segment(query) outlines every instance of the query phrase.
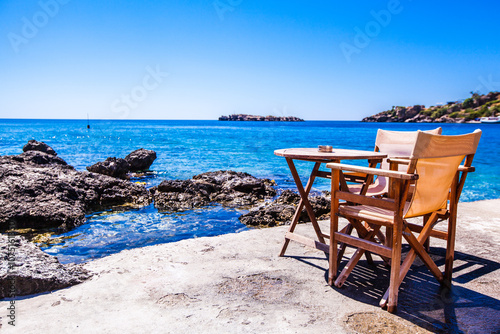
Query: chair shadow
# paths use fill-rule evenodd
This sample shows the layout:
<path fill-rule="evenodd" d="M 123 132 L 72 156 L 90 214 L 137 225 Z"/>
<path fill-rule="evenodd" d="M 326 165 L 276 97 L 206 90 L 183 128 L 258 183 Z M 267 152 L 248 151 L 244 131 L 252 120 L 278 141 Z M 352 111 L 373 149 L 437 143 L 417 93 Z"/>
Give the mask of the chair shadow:
<path fill-rule="evenodd" d="M 398 310 L 396 315 L 428 330 L 439 333 L 500 333 L 500 300 L 488 296 L 472 289 L 452 284 L 452 288 L 442 287 L 423 263 L 415 262 L 400 286 L 398 302 Z M 373 264 L 368 264 L 366 260 L 360 261 L 344 284 L 341 288 L 331 287 L 343 295 L 363 303 L 378 306 L 379 302 L 389 285 L 390 269 L 376 256 Z M 459 263 L 453 270 L 453 283 L 463 284 L 468 283 L 500 268 L 500 263 L 455 251 L 455 263 Z M 431 248 L 430 255 L 439 267 L 444 268 L 445 250 L 441 248 Z M 343 258 L 340 268 L 343 268 L 348 259 Z M 483 282 L 471 283 L 480 287 Z M 328 271 L 325 271 L 325 280 L 328 280 Z M 497 280 L 485 283 L 499 284 Z M 405 253 L 410 249 L 406 246 Z"/>

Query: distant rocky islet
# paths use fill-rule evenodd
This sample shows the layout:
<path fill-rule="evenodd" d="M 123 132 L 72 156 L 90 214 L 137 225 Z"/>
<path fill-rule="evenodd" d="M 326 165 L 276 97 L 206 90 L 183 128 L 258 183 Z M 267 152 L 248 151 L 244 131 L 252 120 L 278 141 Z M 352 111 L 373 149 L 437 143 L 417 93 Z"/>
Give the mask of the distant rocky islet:
<path fill-rule="evenodd" d="M 257 115 L 239 114 L 231 114 L 233 115 L 219 117 L 218 121 L 258 121 L 289 122 L 304 122 L 304 120 L 300 118 L 293 116 L 261 116 Z"/>

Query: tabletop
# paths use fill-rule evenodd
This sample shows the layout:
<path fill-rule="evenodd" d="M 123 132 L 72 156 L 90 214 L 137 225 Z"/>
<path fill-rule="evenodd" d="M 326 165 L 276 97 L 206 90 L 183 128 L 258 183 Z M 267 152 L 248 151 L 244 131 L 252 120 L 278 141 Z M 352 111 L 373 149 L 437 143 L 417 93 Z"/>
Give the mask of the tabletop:
<path fill-rule="evenodd" d="M 287 149 L 281 149 L 273 151 L 275 155 L 287 158 L 323 162 L 329 162 L 343 160 L 368 159 L 382 159 L 387 157 L 387 154 L 373 151 L 369 151 L 348 149 L 336 149 L 334 148 L 332 152 L 321 152 L 316 148 L 291 148 Z"/>

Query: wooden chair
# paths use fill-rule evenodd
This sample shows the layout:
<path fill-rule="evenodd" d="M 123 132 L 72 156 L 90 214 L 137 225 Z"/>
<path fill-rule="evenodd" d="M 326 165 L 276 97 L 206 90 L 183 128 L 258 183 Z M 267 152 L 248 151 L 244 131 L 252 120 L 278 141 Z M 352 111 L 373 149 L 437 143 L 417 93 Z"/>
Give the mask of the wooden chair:
<path fill-rule="evenodd" d="M 408 158 L 410 155 L 417 137 L 418 131 L 391 131 L 378 129 L 375 144 L 375 152 L 387 153 L 388 158 Z M 350 192 L 361 194 L 365 194 L 369 196 L 382 196 L 387 194 L 389 187 L 387 178 L 379 175 L 372 183 L 368 183 L 364 182 L 366 178 L 366 174 L 360 173 L 344 173 L 344 176 L 348 181 L 355 182 L 361 181 L 361 183 L 348 184 Z M 390 170 L 390 165 L 386 159 L 385 158 L 379 167 L 386 170 Z M 435 129 L 424 131 L 433 134 L 441 134 L 443 128 L 439 127 Z M 406 170 L 406 166 L 400 165 L 399 170 L 404 171 Z"/>
<path fill-rule="evenodd" d="M 365 251 L 379 255 L 385 259 L 390 259 L 391 264 L 389 288 L 380 302 L 381 307 L 387 307 L 389 312 L 396 312 L 399 287 L 416 257 L 418 255 L 438 281 L 444 284 L 451 284 L 454 250 L 458 199 L 464 184 L 467 173 L 474 170 L 471 165 L 481 134 L 478 129 L 474 133 L 456 136 L 444 136 L 418 132 L 411 154 L 409 159 L 389 159 L 389 162 L 406 165 L 406 172 L 362 167 L 336 163 L 326 164 L 332 170 L 331 213 L 329 265 L 329 284 L 341 287 Z M 340 174 L 344 171 L 357 172 L 387 177 L 389 181 L 389 192 L 387 198 L 378 198 L 341 191 L 339 185 Z M 429 236 L 441 237 L 447 241 L 444 276 L 433 261 L 423 246 Z M 343 249 L 337 247 L 339 243 L 357 248 L 339 276 L 336 275 L 340 260 L 337 252 Z M 358 238 L 338 230 L 339 216 L 347 218 L 350 226 L 357 230 Z M 382 244 L 375 238 L 383 225 L 388 229 L 390 241 Z M 448 219 L 448 231 L 444 232 L 432 230 L 438 219 Z M 402 238 L 407 241 L 411 248 L 401 265 Z M 409 223 L 407 218 L 424 216 L 423 226 Z M 418 232 L 417 238 L 412 232 Z M 464 165 L 459 165 L 465 158 Z"/>
<path fill-rule="evenodd" d="M 395 158 L 408 158 L 412 151 L 419 131 L 391 131 L 378 129 L 375 144 L 374 152 L 381 152 L 387 154 L 388 158 L 382 161 L 380 168 L 386 170 L 393 170 L 406 171 L 406 165 L 394 163 L 390 164 L 388 159 Z M 379 174 L 373 182 L 373 177 L 367 175 L 363 173 L 343 173 L 344 177 L 348 180 L 355 183 L 348 184 L 349 192 L 370 196 L 387 196 L 389 189 L 389 185 L 388 178 Z M 437 127 L 439 128 L 423 131 L 428 133 L 440 135 L 442 132 L 442 127 Z M 380 231 L 376 233 L 379 240 L 385 244 L 386 237 Z M 365 255 L 370 264 L 373 262 L 368 251 Z M 428 251 L 430 247 L 430 237 L 425 244 L 425 247 Z M 352 232 L 352 228 L 350 225 L 345 231 L 349 233 Z M 342 257 L 345 246 L 339 254 Z M 385 259 L 386 263 L 390 263 L 390 259 Z M 375 167 L 373 164 L 369 167 Z"/>

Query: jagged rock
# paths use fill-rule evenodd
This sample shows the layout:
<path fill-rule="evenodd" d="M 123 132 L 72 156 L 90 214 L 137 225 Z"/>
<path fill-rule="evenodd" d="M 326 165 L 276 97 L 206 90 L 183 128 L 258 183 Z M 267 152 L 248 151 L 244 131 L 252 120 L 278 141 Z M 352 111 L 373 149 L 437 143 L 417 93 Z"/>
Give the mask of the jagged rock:
<path fill-rule="evenodd" d="M 137 184 L 100 174 L 76 171 L 72 166 L 51 162 L 40 164 L 26 158 L 26 153 L 16 156 L 0 156 L 0 230 L 27 228 L 58 228 L 65 231 L 85 223 L 85 214 L 108 209 L 120 205 L 140 206 L 150 204 L 151 197 L 147 189 Z M 45 158 L 46 154 L 38 151 L 35 156 Z"/>
<path fill-rule="evenodd" d="M 133 176 L 138 174 L 126 175 L 130 172 L 134 173 L 136 172 L 148 170 L 149 168 L 156 158 L 156 152 L 142 148 L 132 152 L 125 157 L 125 159 L 113 157 L 109 157 L 104 161 L 98 162 L 91 166 L 87 166 L 87 170 L 96 173 L 124 179 L 128 176 Z"/>
<path fill-rule="evenodd" d="M 13 159 L 20 162 L 29 162 L 40 165 L 55 164 L 63 165 L 67 165 L 66 161 L 59 157 L 51 154 L 40 151 L 27 151 L 23 153 L 16 156 L 12 156 L 12 160 Z"/>
<path fill-rule="evenodd" d="M 130 167 L 128 171 L 135 172 L 148 170 L 156 158 L 156 152 L 151 150 L 147 150 L 142 148 L 132 152 L 125 157 L 125 159 L 128 163 Z"/>
<path fill-rule="evenodd" d="M 209 193 L 203 188 L 211 186 L 204 184 L 195 182 L 192 180 L 165 180 L 157 187 L 152 189 L 155 207 L 162 211 L 181 211 L 210 205 Z"/>
<path fill-rule="evenodd" d="M 262 200 L 272 198 L 276 193 L 272 186 L 273 182 L 266 179 L 258 179 L 246 173 L 230 171 L 218 171 L 199 174 L 188 180 L 165 180 L 158 186 L 151 189 L 154 199 L 155 207 L 162 211 L 178 211 L 206 206 L 212 203 L 218 203 L 224 206 L 235 207 L 253 205 Z"/>
<path fill-rule="evenodd" d="M 255 227 L 271 227 L 290 223 L 296 210 L 296 208 L 300 200 L 300 196 L 297 194 L 289 190 L 285 190 L 276 200 L 269 204 L 251 211 L 239 217 L 239 219 L 244 225 Z M 309 199 L 314 212 L 317 219 L 326 219 L 330 212 L 330 200 L 324 192 L 323 194 L 316 196 L 311 196 Z M 299 222 L 305 222 L 310 221 L 309 216 L 304 208 L 299 218 Z"/>
<path fill-rule="evenodd" d="M 130 169 L 130 165 L 125 159 L 112 157 L 108 157 L 105 161 L 95 163 L 95 164 L 85 167 L 88 171 L 101 174 L 119 178 L 124 179 L 126 178 L 126 176 Z"/>
<path fill-rule="evenodd" d="M 406 108 L 406 111 L 403 117 L 401 118 L 405 119 L 409 119 L 415 117 L 419 112 L 425 108 L 425 106 L 421 105 L 416 105 Z"/>
<path fill-rule="evenodd" d="M 51 291 L 68 287 L 82 282 L 93 275 L 79 265 L 72 264 L 68 265 L 64 265 L 59 262 L 57 258 L 42 251 L 36 246 L 22 237 L 18 236 L 0 234 L 0 299 L 5 298 L 13 299 L 15 297 Z"/>
<path fill-rule="evenodd" d="M 29 140 L 27 144 L 23 147 L 23 152 L 32 151 L 38 151 L 46 153 L 52 155 L 57 155 L 57 153 L 47 144 L 43 142 L 39 142 L 35 140 Z"/>

